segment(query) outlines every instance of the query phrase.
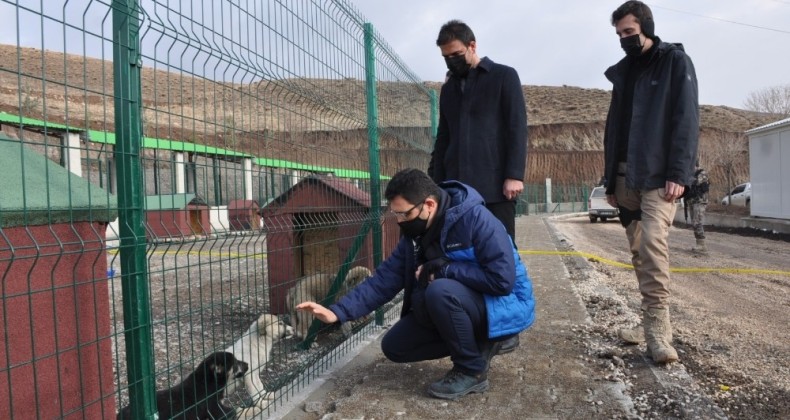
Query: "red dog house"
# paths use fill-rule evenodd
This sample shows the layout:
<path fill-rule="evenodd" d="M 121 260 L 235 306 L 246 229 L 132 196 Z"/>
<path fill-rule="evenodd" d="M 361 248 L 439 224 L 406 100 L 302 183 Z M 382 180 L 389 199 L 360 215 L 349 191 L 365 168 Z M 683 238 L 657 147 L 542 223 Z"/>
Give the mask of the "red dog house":
<path fill-rule="evenodd" d="M 228 217 L 231 230 L 235 231 L 252 230 L 256 230 L 260 229 L 260 209 L 258 203 L 253 200 L 243 200 L 231 200 L 228 205 Z"/>
<path fill-rule="evenodd" d="M 115 200 L 104 191 L 18 142 L 0 135 L 0 212 L 0 270 L 2 280 L 0 318 L 0 384 L 0 419 L 63 418 L 115 418 L 115 406 L 110 316 L 107 271 L 107 257 L 104 243 L 106 225 L 117 216 Z"/>
<path fill-rule="evenodd" d="M 290 189 L 261 209 L 267 238 L 267 260 L 269 283 L 270 313 L 286 313 L 285 298 L 288 290 L 298 278 L 319 272 L 333 274 L 337 272 L 347 255 L 368 216 L 370 208 L 370 195 L 350 182 L 330 177 L 312 176 L 302 180 Z M 351 266 L 361 265 L 373 269 L 372 246 L 372 232 L 369 231 L 363 244 Z M 386 256 L 398 240 L 398 228 L 393 218 L 387 217 L 383 236 L 385 243 L 383 249 Z"/>
<path fill-rule="evenodd" d="M 170 239 L 181 238 L 196 235 L 208 235 L 210 231 L 209 206 L 200 198 L 192 194 L 171 194 L 167 195 L 160 195 L 146 196 L 146 229 L 149 237 L 160 239 Z"/>

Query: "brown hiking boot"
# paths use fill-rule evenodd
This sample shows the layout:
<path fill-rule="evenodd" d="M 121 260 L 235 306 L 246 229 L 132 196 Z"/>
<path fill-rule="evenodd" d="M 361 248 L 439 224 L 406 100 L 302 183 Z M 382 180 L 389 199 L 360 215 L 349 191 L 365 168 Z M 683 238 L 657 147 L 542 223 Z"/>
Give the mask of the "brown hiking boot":
<path fill-rule="evenodd" d="M 692 249 L 692 253 L 699 256 L 706 256 L 708 255 L 708 251 L 705 243 L 705 239 L 696 239 L 696 244 Z"/>
<path fill-rule="evenodd" d="M 678 360 L 678 354 L 671 344 L 672 334 L 668 308 L 648 308 L 644 313 L 644 329 L 648 353 L 656 363 L 670 363 Z"/>
<path fill-rule="evenodd" d="M 618 337 L 627 344 L 633 345 L 645 343 L 645 336 L 644 329 L 643 325 L 638 325 L 632 328 L 621 328 L 618 332 Z M 673 339 L 672 332 L 670 328 L 668 339 L 670 343 Z"/>
<path fill-rule="evenodd" d="M 623 328 L 618 331 L 618 337 L 627 344 L 640 344 L 645 342 L 644 330 L 642 325 L 639 325 L 633 328 Z"/>

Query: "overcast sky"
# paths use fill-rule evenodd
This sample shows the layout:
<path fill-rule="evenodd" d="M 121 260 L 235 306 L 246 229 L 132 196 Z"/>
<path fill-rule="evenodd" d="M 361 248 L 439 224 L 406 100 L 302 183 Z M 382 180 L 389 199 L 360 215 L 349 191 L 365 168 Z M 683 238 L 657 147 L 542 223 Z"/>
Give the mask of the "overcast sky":
<path fill-rule="evenodd" d="M 624 0 L 345 0 L 352 3 L 414 72 L 424 81 L 443 81 L 446 68 L 435 42 L 441 24 L 455 18 L 466 21 L 476 33 L 479 54 L 516 68 L 523 84 L 612 89 L 602 72 L 624 56 L 610 21 L 611 12 Z M 790 84 L 790 0 L 648 0 L 654 12 L 657 35 L 665 41 L 683 43 L 697 70 L 701 104 L 724 105 L 741 108 L 750 92 L 767 87 Z M 0 43 L 59 50 L 101 58 L 111 58 L 111 43 L 97 49 L 94 36 L 82 37 L 82 26 L 107 38 L 112 34 L 109 1 L 71 0 L 65 3 L 52 0 L 0 0 L 0 16 L 9 17 L 0 28 Z M 192 13 L 202 14 L 204 9 L 223 17 L 211 16 L 211 24 L 220 26 L 222 19 L 240 15 L 237 8 L 249 4 L 248 0 L 236 0 L 231 3 L 208 0 L 182 0 L 175 2 L 141 0 L 149 14 L 157 14 L 168 8 L 186 10 L 181 23 L 189 26 Z M 280 25 L 283 13 L 294 4 L 307 8 L 327 7 L 322 1 L 260 0 L 274 15 L 263 19 Z M 306 65 L 292 69 L 275 68 L 274 77 L 297 77 L 314 66 Z M 36 14 L 42 9 L 55 20 L 66 14 L 71 28 Z M 170 48 L 169 40 L 162 40 L 162 48 L 175 55 L 173 60 L 181 59 L 181 50 Z M 146 31 L 144 42 L 161 44 L 156 31 Z M 236 24 L 228 24 L 227 36 L 244 32 L 232 30 Z M 171 12 L 167 19 L 178 19 L 178 12 Z M 259 37 L 270 38 L 272 33 L 255 34 Z M 194 47 L 184 56 L 194 58 Z M 294 26 L 301 36 L 304 28 Z M 273 51 L 258 51 L 263 56 Z M 234 11 L 217 12 L 223 8 Z"/>
<path fill-rule="evenodd" d="M 604 70 L 624 56 L 614 29 L 610 24 L 610 15 L 624 0 L 482 0 L 351 0 L 359 10 L 419 77 L 430 82 L 443 80 L 446 68 L 435 42 L 439 27 L 448 20 L 456 18 L 465 21 L 475 32 L 479 55 L 515 67 L 523 84 L 612 89 L 603 75 Z M 666 42 L 681 42 L 694 62 L 699 82 L 701 104 L 724 105 L 740 108 L 750 92 L 769 86 L 790 84 L 790 0 L 662 0 L 646 2 L 653 10 L 657 35 Z"/>

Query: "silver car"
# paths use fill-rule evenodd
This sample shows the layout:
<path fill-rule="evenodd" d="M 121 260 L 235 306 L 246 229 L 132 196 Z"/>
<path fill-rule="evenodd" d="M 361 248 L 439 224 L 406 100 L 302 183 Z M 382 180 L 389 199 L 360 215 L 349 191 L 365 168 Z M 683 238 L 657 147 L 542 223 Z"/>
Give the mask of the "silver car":
<path fill-rule="evenodd" d="M 615 218 L 619 216 L 619 212 L 617 208 L 610 206 L 606 200 L 606 191 L 604 187 L 595 187 L 591 192 L 588 202 L 588 215 L 591 223 L 595 223 L 599 219 L 603 222 L 607 221 L 608 218 Z"/>
<path fill-rule="evenodd" d="M 745 183 L 737 186 L 727 195 L 721 200 L 721 204 L 723 205 L 748 206 L 750 205 L 751 197 L 751 183 Z"/>

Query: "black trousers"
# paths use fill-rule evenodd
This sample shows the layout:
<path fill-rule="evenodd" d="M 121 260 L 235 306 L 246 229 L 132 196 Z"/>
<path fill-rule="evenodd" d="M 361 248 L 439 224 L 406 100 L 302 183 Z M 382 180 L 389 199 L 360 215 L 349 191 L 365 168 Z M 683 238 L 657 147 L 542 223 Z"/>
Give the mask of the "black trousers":
<path fill-rule="evenodd" d="M 441 278 L 430 283 L 425 291 L 425 298 L 427 313 L 433 325 L 417 319 L 414 311 L 410 312 L 393 325 L 382 339 L 382 350 L 386 357 L 393 362 L 400 363 L 439 359 L 449 356 L 455 367 L 466 374 L 477 374 L 486 370 L 486 362 L 481 355 L 479 343 L 487 341 L 488 330 L 485 301 L 483 295 L 454 280 Z"/>
<path fill-rule="evenodd" d="M 490 203 L 486 203 L 486 208 L 498 219 L 503 223 L 508 233 L 515 243 L 515 217 L 516 201 L 502 201 L 504 202 Z"/>

